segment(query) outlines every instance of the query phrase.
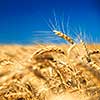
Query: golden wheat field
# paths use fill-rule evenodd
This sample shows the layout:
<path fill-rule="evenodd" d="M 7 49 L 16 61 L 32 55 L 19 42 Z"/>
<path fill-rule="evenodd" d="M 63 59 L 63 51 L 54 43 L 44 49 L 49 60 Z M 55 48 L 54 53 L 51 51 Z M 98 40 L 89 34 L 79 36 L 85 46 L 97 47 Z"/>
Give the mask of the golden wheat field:
<path fill-rule="evenodd" d="M 100 100 L 100 66 L 99 68 L 100 60 L 100 54 L 99 49 L 100 51 L 100 45 L 94 44 L 96 45 L 90 44 L 86 45 L 89 52 L 89 57 L 86 56 L 86 52 L 82 44 L 81 43 L 79 44 L 75 44 L 74 46 L 62 44 L 60 45 L 51 44 L 33 45 L 1 45 L 0 48 L 0 100 Z M 90 60 L 86 60 L 89 59 L 90 57 Z"/>

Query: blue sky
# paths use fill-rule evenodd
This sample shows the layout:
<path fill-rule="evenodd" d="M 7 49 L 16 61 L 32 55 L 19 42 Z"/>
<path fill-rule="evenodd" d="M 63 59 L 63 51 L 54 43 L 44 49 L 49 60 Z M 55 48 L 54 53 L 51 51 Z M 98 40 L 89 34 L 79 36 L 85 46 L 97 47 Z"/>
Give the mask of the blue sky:
<path fill-rule="evenodd" d="M 45 40 L 56 42 L 58 41 L 55 36 L 52 35 L 52 33 L 40 33 L 35 31 L 47 31 L 50 29 L 44 20 L 45 19 L 48 23 L 49 17 L 55 24 L 54 20 L 54 16 L 53 12 L 55 11 L 57 18 L 61 20 L 64 18 L 64 25 L 67 26 L 68 17 L 69 19 L 69 27 L 71 34 L 70 32 L 71 36 L 75 30 L 79 30 L 79 26 L 81 29 L 81 31 L 86 32 L 86 35 L 88 39 L 91 37 L 92 37 L 92 41 L 96 42 L 100 42 L 99 37 L 100 39 L 100 28 L 99 30 L 100 22 L 100 1 L 98 0 L 0 0 L 0 44 L 7 44 L 11 43 L 22 44 L 30 44 L 34 42 L 34 43 L 38 41 L 44 42 Z M 52 36 L 52 38 L 49 37 Z M 62 42 L 62 40 L 59 41 Z"/>

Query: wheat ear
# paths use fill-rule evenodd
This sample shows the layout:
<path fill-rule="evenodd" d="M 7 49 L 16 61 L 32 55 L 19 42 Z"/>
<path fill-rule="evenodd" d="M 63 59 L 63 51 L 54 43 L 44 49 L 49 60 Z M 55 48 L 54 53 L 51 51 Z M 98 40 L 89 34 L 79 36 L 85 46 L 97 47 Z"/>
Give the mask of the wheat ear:
<path fill-rule="evenodd" d="M 63 33 L 59 31 L 55 30 L 53 30 L 54 33 L 60 37 L 64 39 L 69 42 L 69 43 L 74 44 L 73 38 L 72 40 L 70 37 Z"/>

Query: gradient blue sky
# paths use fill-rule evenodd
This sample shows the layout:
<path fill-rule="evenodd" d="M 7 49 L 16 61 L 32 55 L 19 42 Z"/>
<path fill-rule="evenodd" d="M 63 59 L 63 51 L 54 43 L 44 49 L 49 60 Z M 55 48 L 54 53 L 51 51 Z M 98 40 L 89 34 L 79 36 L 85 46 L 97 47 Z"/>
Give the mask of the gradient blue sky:
<path fill-rule="evenodd" d="M 48 36 L 52 34 L 51 33 L 47 33 L 47 34 L 35 32 L 36 31 L 45 31 L 49 30 L 49 29 L 42 17 L 43 17 L 48 21 L 49 17 L 50 18 L 54 21 L 53 15 L 52 13 L 54 9 L 56 13 L 56 16 L 62 18 L 64 12 L 64 16 L 66 17 L 66 20 L 68 16 L 70 16 L 70 20 L 69 21 L 73 28 L 73 29 L 70 30 L 72 31 L 76 29 L 74 28 L 79 29 L 79 25 L 81 27 L 82 31 L 85 31 L 87 35 L 91 36 L 94 42 L 100 42 L 100 28 L 99 30 L 100 22 L 100 1 L 98 0 L 0 0 L 0 44 L 7 43 L 12 43 L 29 44 L 38 40 L 42 41 L 46 40 L 50 40 Z M 65 26 L 67 23 L 67 19 L 64 23 Z M 55 39 L 55 37 L 51 39 Z M 56 40 L 52 41 L 55 42 Z"/>

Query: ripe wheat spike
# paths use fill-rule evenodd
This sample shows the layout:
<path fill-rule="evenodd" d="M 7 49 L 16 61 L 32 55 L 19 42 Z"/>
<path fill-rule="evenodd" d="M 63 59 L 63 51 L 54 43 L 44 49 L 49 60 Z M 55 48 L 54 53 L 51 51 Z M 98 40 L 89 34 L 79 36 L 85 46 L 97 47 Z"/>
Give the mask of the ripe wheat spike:
<path fill-rule="evenodd" d="M 89 55 L 100 54 L 100 50 L 94 50 L 90 52 L 89 51 Z"/>
<path fill-rule="evenodd" d="M 69 43 L 74 44 L 74 43 L 73 39 L 72 39 L 65 34 L 59 31 L 55 30 L 53 30 L 54 33 L 60 37 L 68 41 Z"/>
<path fill-rule="evenodd" d="M 41 61 L 40 62 L 47 59 L 48 60 L 54 60 L 53 56 L 49 54 L 54 53 L 60 54 L 65 56 L 65 51 L 57 47 L 53 47 L 49 46 L 50 47 L 43 48 L 38 50 L 34 53 L 33 54 L 31 57 L 31 60 L 35 60 L 34 59 L 37 61 Z"/>
<path fill-rule="evenodd" d="M 63 50 L 59 48 L 52 47 L 48 47 L 46 48 L 40 49 L 33 54 L 34 56 L 38 56 L 43 54 L 46 53 L 54 52 L 58 53 L 65 54 Z"/>
<path fill-rule="evenodd" d="M 84 41 L 81 40 L 81 42 L 86 52 L 86 58 L 88 62 L 91 62 L 91 60 L 90 56 L 89 51 Z"/>

